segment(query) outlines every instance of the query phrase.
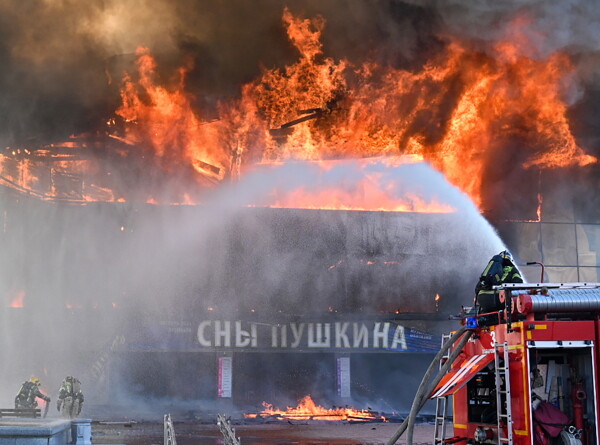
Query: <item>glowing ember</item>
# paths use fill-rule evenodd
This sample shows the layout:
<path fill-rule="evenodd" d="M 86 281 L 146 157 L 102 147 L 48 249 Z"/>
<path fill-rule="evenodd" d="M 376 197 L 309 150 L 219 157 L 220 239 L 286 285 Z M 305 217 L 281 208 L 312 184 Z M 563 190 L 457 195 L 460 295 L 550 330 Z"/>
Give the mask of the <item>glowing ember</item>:
<path fill-rule="evenodd" d="M 309 394 L 301 399 L 296 407 L 289 407 L 285 410 L 280 410 L 275 408 L 270 404 L 263 402 L 264 410 L 257 414 L 243 414 L 247 418 L 259 418 L 272 417 L 278 420 L 290 419 L 291 420 L 313 420 L 342 421 L 346 420 L 359 421 L 366 421 L 378 419 L 386 421 L 386 419 L 370 411 L 364 410 L 357 410 L 350 408 L 337 408 L 329 409 L 316 405 Z"/>

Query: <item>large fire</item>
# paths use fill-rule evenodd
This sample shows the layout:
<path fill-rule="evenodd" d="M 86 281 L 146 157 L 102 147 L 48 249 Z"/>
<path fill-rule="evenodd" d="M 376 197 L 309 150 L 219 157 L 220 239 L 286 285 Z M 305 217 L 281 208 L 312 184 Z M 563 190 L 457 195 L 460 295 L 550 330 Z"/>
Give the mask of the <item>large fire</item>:
<path fill-rule="evenodd" d="M 358 410 L 350 408 L 336 408 L 328 409 L 318 405 L 314 402 L 309 394 L 301 399 L 296 407 L 289 407 L 285 410 L 275 408 L 269 403 L 263 402 L 264 409 L 259 414 L 244 414 L 244 417 L 252 419 L 261 418 L 267 418 L 279 420 L 314 420 L 337 421 L 372 421 L 377 419 L 382 421 L 386 421 L 386 419 L 373 412 L 366 410 Z"/>
<path fill-rule="evenodd" d="M 192 66 L 184 66 L 170 79 L 159 78 L 157 64 L 148 47 L 136 50 L 137 68 L 123 77 L 120 104 L 102 131 L 92 135 L 72 136 L 68 141 L 35 148 L 8 148 L 0 157 L 0 173 L 3 185 L 47 199 L 64 199 L 80 201 L 126 201 L 141 198 L 144 202 L 191 204 L 202 201 L 204 194 L 193 189 L 207 190 L 220 183 L 240 179 L 253 165 L 303 160 L 318 163 L 344 159 L 410 155 L 424 160 L 442 173 L 454 185 L 467 194 L 479 208 L 484 208 L 485 178 L 503 168 L 542 169 L 586 165 L 597 161 L 580 147 L 572 134 L 567 116 L 568 100 L 575 71 L 568 56 L 560 53 L 534 59 L 528 55 L 526 34 L 518 31 L 527 24 L 526 16 L 514 20 L 505 39 L 486 51 L 446 35 L 446 51 L 437 53 L 418 69 L 400 69 L 368 61 L 358 64 L 326 57 L 321 40 L 326 25 L 324 17 L 299 18 L 285 8 L 282 19 L 288 38 L 300 55 L 296 62 L 283 68 L 263 69 L 261 77 L 242 86 L 239 98 L 220 103 L 214 117 L 205 116 L 194 106 L 195 100 L 186 90 L 186 76 Z M 260 205 L 275 207 L 370 209 L 399 211 L 453 211 L 451 207 L 435 198 L 413 196 L 395 199 L 386 194 L 386 185 L 372 180 L 349 191 L 340 185 L 311 194 L 301 187 Z M 103 163 L 108 158 L 124 158 L 129 162 L 144 162 L 135 174 L 150 176 L 188 178 L 186 189 L 164 197 L 152 190 L 131 197 L 126 188 Z M 353 190 L 363 190 L 377 202 L 369 207 L 353 199 Z M 510 156 L 506 157 L 507 147 L 521 147 Z"/>

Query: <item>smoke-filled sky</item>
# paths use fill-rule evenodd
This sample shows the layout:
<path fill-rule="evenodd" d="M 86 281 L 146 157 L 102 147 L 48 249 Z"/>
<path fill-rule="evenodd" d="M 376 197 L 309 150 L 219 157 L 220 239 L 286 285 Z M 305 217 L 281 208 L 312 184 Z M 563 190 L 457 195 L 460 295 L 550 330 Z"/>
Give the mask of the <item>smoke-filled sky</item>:
<path fill-rule="evenodd" d="M 122 74 L 118 59 L 134 53 L 138 46 L 148 47 L 167 68 L 193 62 L 187 85 L 191 92 L 220 97 L 239 94 L 239 86 L 258 76 L 261 67 L 282 67 L 298 56 L 286 38 L 281 19 L 283 9 L 288 3 L 279 0 L 178 2 L 163 0 L 94 0 L 83 2 L 63 0 L 13 1 L 5 0 L 0 3 L 0 92 L 0 137 L 5 145 L 22 143 L 33 137 L 43 144 L 50 137 L 64 137 L 69 134 L 88 130 L 117 107 L 117 85 Z M 484 51 L 492 49 L 491 43 L 516 33 L 527 35 L 528 46 L 520 49 L 527 57 L 544 58 L 556 51 L 566 51 L 573 55 L 578 71 L 568 88 L 567 101 L 573 105 L 598 80 L 599 12 L 593 3 L 585 0 L 554 2 L 539 1 L 485 2 L 445 1 L 328 1 L 305 0 L 289 3 L 292 14 L 310 18 L 321 15 L 326 23 L 323 37 L 324 53 L 334 58 L 345 58 L 357 63 L 369 59 L 403 68 L 417 67 L 446 45 L 445 36 L 451 35 L 466 39 Z M 515 17 L 525 22 L 515 27 Z"/>

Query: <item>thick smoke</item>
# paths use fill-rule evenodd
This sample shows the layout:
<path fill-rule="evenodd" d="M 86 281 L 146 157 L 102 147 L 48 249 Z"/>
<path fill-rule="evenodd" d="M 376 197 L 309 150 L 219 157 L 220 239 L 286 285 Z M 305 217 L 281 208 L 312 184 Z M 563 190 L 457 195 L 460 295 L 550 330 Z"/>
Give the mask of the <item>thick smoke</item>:
<path fill-rule="evenodd" d="M 537 0 L 496 2 L 492 0 L 474 3 L 461 0 L 444 1 L 432 0 L 414 2 L 410 2 L 435 12 L 438 19 L 438 26 L 436 32 L 445 33 L 479 43 L 481 50 L 493 52 L 495 43 L 506 40 L 521 41 L 518 50 L 522 55 L 535 59 L 544 59 L 556 52 L 564 52 L 570 55 L 577 68 L 576 79 L 569 79 L 564 98 L 570 106 L 583 99 L 584 94 L 592 93 L 598 89 L 599 83 L 600 32 L 597 25 L 600 20 L 600 13 L 593 3 L 583 0 L 574 0 L 558 2 L 549 2 Z M 577 118 L 586 117 L 583 113 L 577 113 Z M 593 149 L 598 147 L 587 147 Z"/>
<path fill-rule="evenodd" d="M 218 117 L 217 104 L 240 96 L 240 86 L 257 78 L 263 68 L 281 68 L 297 60 L 298 54 L 286 36 L 281 17 L 286 3 L 278 0 L 193 2 L 92 0 L 88 2 L 48 1 L 0 2 L 0 91 L 0 146 L 33 148 L 77 134 L 98 131 L 119 106 L 119 90 L 124 72 L 134 70 L 136 47 L 145 46 L 157 57 L 159 73 L 166 84 L 180 66 L 187 66 L 186 91 L 195 99 L 193 106 L 206 119 Z M 292 13 L 301 17 L 323 17 L 326 23 L 323 35 L 324 54 L 336 60 L 347 60 L 356 67 L 367 61 L 417 72 L 437 54 L 445 50 L 450 39 L 460 39 L 475 50 L 495 55 L 495 42 L 512 39 L 521 55 L 542 60 L 557 51 L 565 51 L 577 69 L 562 85 L 562 98 L 570 107 L 569 120 L 579 145 L 589 154 L 598 154 L 596 95 L 598 91 L 598 49 L 597 10 L 586 1 L 554 2 L 471 2 L 330 1 L 305 0 L 289 5 Z M 506 188 L 518 183 L 531 190 L 537 186 L 537 177 L 533 169 L 518 168 L 526 156 L 519 140 L 509 138 L 501 143 L 503 162 L 511 167 L 508 172 L 489 167 L 483 180 L 488 190 L 484 210 L 494 217 L 509 213 L 511 218 L 534 218 L 537 201 L 534 193 L 525 194 L 518 200 L 504 197 Z M 598 166 L 591 165 L 579 171 L 576 196 L 585 195 L 590 182 L 594 185 Z M 128 188 L 137 181 L 148 182 L 136 167 L 114 167 Z M 424 130 L 429 138 L 444 128 L 443 122 L 438 127 L 428 124 Z"/>
<path fill-rule="evenodd" d="M 193 63 L 194 67 L 188 78 L 187 89 L 206 100 L 227 98 L 239 94 L 239 85 L 249 82 L 259 74 L 261 67 L 281 67 L 295 60 L 297 54 L 286 38 L 280 18 L 286 3 L 278 0 L 186 2 L 94 0 L 87 2 L 46 0 L 14 3 L 6 0 L 0 4 L 1 21 L 0 59 L 3 69 L 0 75 L 0 87 L 5 93 L 0 104 L 1 119 L 0 138 L 4 145 L 36 145 L 93 129 L 118 107 L 118 88 L 124 69 L 128 68 L 137 46 L 148 47 L 159 59 L 161 67 L 168 73 L 185 62 Z M 419 57 L 435 38 L 424 33 L 430 14 L 412 6 L 381 2 L 374 8 L 371 2 L 328 2 L 307 1 L 294 3 L 294 12 L 310 17 L 319 14 L 327 18 L 328 35 L 325 42 L 328 53 L 337 58 L 348 57 L 359 62 L 371 54 L 397 65 Z M 373 48 L 381 41 L 388 41 L 381 54 L 373 54 Z"/>
<path fill-rule="evenodd" d="M 87 131 L 98 123 L 98 118 L 114 111 L 118 97 L 115 87 L 121 80 L 123 66 L 115 63 L 116 58 L 134 53 L 138 46 L 147 47 L 161 58 L 162 66 L 169 70 L 190 58 L 195 64 L 187 87 L 193 92 L 223 97 L 238 94 L 240 85 L 255 78 L 261 67 L 281 67 L 294 61 L 296 53 L 287 40 L 281 22 L 282 11 L 286 4 L 278 0 L 241 1 L 173 2 L 163 0 L 141 1 L 94 0 L 86 2 L 50 0 L 13 3 L 7 0 L 0 4 L 1 19 L 0 58 L 3 68 L 0 78 L 0 86 L 4 92 L 0 110 L 4 118 L 0 133 L 5 145 L 27 142 L 28 138 L 64 137 L 73 132 Z M 434 52 L 443 49 L 443 36 L 451 35 L 479 43 L 483 50 L 493 51 L 494 43 L 521 33 L 527 46 L 518 47 L 524 56 L 542 59 L 557 51 L 565 51 L 576 56 L 580 69 L 578 73 L 586 83 L 596 80 L 599 39 L 597 8 L 588 1 L 548 2 L 538 0 L 507 2 L 479 1 L 476 5 L 462 1 L 388 2 L 320 1 L 306 0 L 292 4 L 292 13 L 306 17 L 323 16 L 328 24 L 324 37 L 325 53 L 337 59 L 347 58 L 352 62 L 361 63 L 370 58 L 385 64 L 406 68 L 416 68 Z M 581 98 L 581 89 L 571 93 L 571 103 Z"/>
<path fill-rule="evenodd" d="M 487 0 L 475 4 L 461 0 L 427 0 L 414 3 L 426 7 L 431 7 L 437 11 L 443 23 L 452 34 L 486 42 L 491 46 L 496 42 L 512 38 L 511 32 L 519 32 L 525 36 L 528 46 L 520 48 L 526 56 L 534 58 L 544 58 L 557 51 L 597 53 L 600 35 L 597 25 L 600 18 L 600 13 L 593 3 L 583 0 L 575 0 L 560 2 L 548 2 L 541 0 L 511 1 L 498 2 Z M 523 20 L 526 26 L 516 27 L 514 23 L 516 19 Z"/>
<path fill-rule="evenodd" d="M 243 1 L 171 2 L 164 0 L 92 1 L 86 2 L 48 0 L 13 3 L 2 1 L 2 36 L 3 86 L 21 87 L 15 94 L 40 93 L 30 110 L 43 106 L 44 97 L 78 95 L 88 106 L 102 97 L 97 88 L 106 82 L 103 67 L 111 57 L 133 53 L 138 46 L 144 46 L 176 63 L 178 57 L 187 52 L 210 64 L 196 67 L 214 82 L 218 79 L 238 85 L 256 74 L 261 64 L 267 67 L 281 66 L 293 60 L 294 56 L 281 25 L 281 13 L 286 4 L 277 0 L 260 0 L 251 4 Z M 423 51 L 440 49 L 434 45 L 438 35 L 449 34 L 487 43 L 490 50 L 497 41 L 512 37 L 511 32 L 524 33 L 529 46 L 520 48 L 530 57 L 546 57 L 556 51 L 596 55 L 600 36 L 597 25 L 599 13 L 592 3 L 581 0 L 555 3 L 536 0 L 507 2 L 479 1 L 476 5 L 460 0 L 449 1 L 389 2 L 357 2 L 340 0 L 326 3 L 308 0 L 292 4 L 294 14 L 310 17 L 320 14 L 327 20 L 326 52 L 336 58 L 348 57 L 362 62 L 367 56 L 376 54 L 375 43 L 384 50 L 378 55 L 387 63 L 409 62 L 422 56 Z M 523 16 L 527 26 L 515 27 L 512 21 Z"/>
<path fill-rule="evenodd" d="M 379 285 L 375 276 L 363 273 L 365 260 L 402 260 L 413 255 L 421 258 L 401 272 L 436 277 L 426 291 L 440 290 L 446 312 L 470 301 L 474 279 L 491 254 L 502 248 L 502 242 L 469 201 L 428 168 L 407 173 L 424 187 L 446 192 L 445 196 L 459 211 L 452 215 L 404 215 L 239 209 L 244 204 L 278 185 L 281 179 L 314 182 L 309 166 L 295 165 L 260 176 L 248 176 L 234 188 L 222 190 L 214 202 L 201 209 L 182 206 L 166 208 L 127 203 L 95 204 L 77 207 L 8 196 L 2 202 L 2 252 L 0 273 L 5 306 L 26 289 L 22 309 L 2 309 L 1 318 L 0 402 L 9 407 L 20 382 L 34 374 L 42 378 L 44 389 L 55 399 L 60 380 L 69 373 L 94 381 L 93 367 L 117 339 L 121 328 L 159 315 L 181 317 L 184 310 L 216 307 L 228 314 L 275 302 L 294 311 L 308 294 L 319 304 L 317 290 L 342 283 L 345 292 L 340 299 L 351 310 L 368 307 Z M 118 107 L 121 73 L 132 64 L 137 46 L 146 46 L 155 53 L 166 75 L 186 62 L 193 66 L 186 81 L 189 92 L 198 95 L 198 108 L 214 106 L 217 101 L 239 95 L 239 86 L 256 78 L 262 67 L 282 67 L 298 58 L 281 25 L 282 0 L 177 2 L 165 1 L 4 1 L 0 3 L 0 144 L 11 146 L 45 144 L 79 132 L 92 131 Z M 577 64 L 580 83 L 571 83 L 564 94 L 576 115 L 585 116 L 574 130 L 591 152 L 598 149 L 594 94 L 597 77 L 597 9 L 585 2 L 529 2 L 469 4 L 464 2 L 311 1 L 293 2 L 292 12 L 310 17 L 320 14 L 328 21 L 324 41 L 326 55 L 359 63 L 368 58 L 404 69 L 417 68 L 445 46 L 444 35 L 450 33 L 470 40 L 483 51 L 491 49 L 491 42 L 513 31 L 509 24 L 523 11 L 531 25 L 523 28 L 535 46 L 522 49 L 532 57 L 544 57 L 556 50 L 569 50 Z M 131 392 L 144 393 L 155 381 L 134 387 L 130 378 L 115 382 L 123 403 L 132 401 Z M 392 294 L 376 303 L 396 303 L 420 290 L 411 288 L 405 295 Z M 327 269 L 342 260 L 334 285 L 326 281 Z M 331 172 L 336 181 L 357 174 L 352 167 Z M 320 279 L 308 284 L 297 280 L 319 267 Z M 381 272 L 385 283 L 397 284 L 395 270 Z M 408 238 L 427 242 L 410 246 L 419 251 L 401 249 Z M 519 177 L 509 171 L 504 185 L 518 183 Z M 597 182 L 596 170 L 580 176 Z M 177 368 L 171 361 L 163 369 Z M 445 279 L 453 278 L 450 290 Z M 147 393 L 150 404 L 156 395 Z M 289 299 L 279 298 L 288 291 Z"/>

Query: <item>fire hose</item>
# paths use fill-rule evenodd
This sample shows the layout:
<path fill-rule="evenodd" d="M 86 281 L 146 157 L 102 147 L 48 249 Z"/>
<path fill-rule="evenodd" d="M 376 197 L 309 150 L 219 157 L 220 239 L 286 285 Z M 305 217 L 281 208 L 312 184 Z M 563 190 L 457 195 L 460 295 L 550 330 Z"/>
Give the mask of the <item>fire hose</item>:
<path fill-rule="evenodd" d="M 571 394 L 573 411 L 573 415 L 574 425 L 573 429 L 568 432 L 572 434 L 579 434 L 574 437 L 580 440 L 585 445 L 585 437 L 583 437 L 584 425 L 584 417 L 583 413 L 584 405 L 583 401 L 588 397 L 583 389 L 583 380 L 578 380 L 573 384 L 573 389 Z"/>
<path fill-rule="evenodd" d="M 394 445 L 404 432 L 408 430 L 407 437 L 407 445 L 412 445 L 415 419 L 417 414 L 423 407 L 431 394 L 439 382 L 448 371 L 455 360 L 461 352 L 464 346 L 468 341 L 472 335 L 472 331 L 468 331 L 464 326 L 453 334 L 443 345 L 432 361 L 424 375 L 415 395 L 409 415 L 402 423 L 392 438 L 386 442 L 386 445 Z M 447 352 L 461 336 L 460 342 L 439 370 L 436 376 L 431 381 L 431 378 L 440 362 Z"/>

